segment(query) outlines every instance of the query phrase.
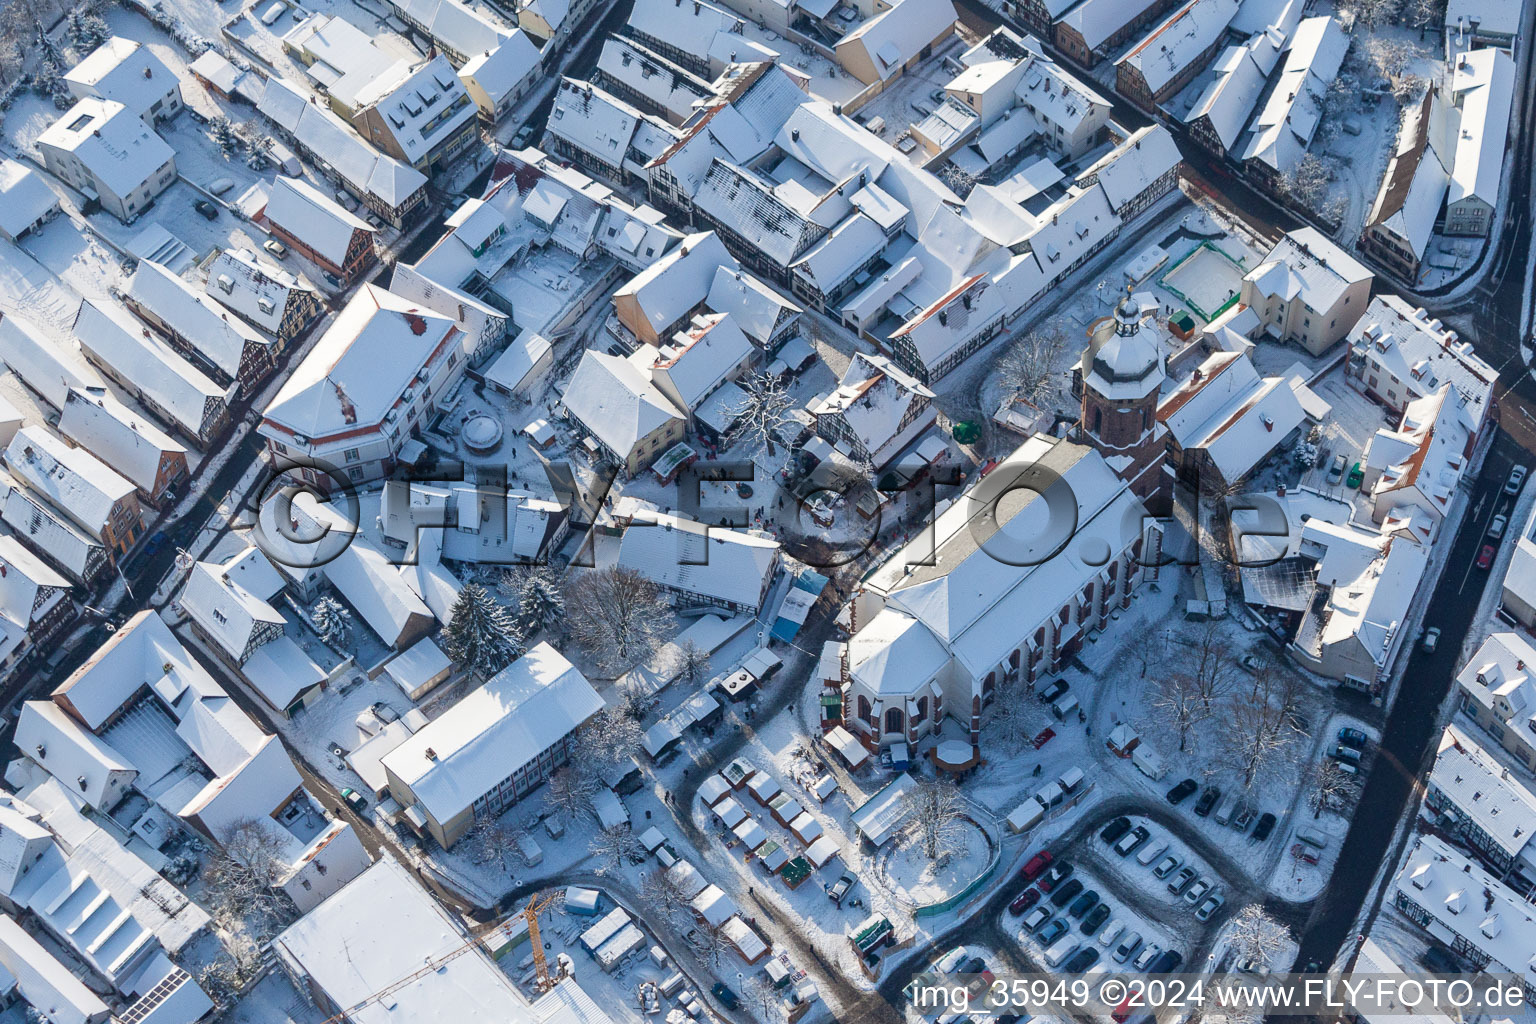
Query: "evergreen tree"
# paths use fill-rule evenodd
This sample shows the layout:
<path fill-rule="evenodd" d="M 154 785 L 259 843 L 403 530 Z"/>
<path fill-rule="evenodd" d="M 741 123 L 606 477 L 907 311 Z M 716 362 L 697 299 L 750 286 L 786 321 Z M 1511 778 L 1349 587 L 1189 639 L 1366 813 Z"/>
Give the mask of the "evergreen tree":
<path fill-rule="evenodd" d="M 536 567 L 522 574 L 516 597 L 518 602 L 517 623 L 524 635 L 531 636 L 543 631 L 558 631 L 565 615 L 565 604 L 563 590 L 555 573 L 547 567 Z"/>
<path fill-rule="evenodd" d="M 311 610 L 311 624 L 320 639 L 334 648 L 345 648 L 351 636 L 352 622 L 351 613 L 335 598 L 327 596 L 319 599 Z"/>
<path fill-rule="evenodd" d="M 444 651 L 473 677 L 484 678 L 495 673 L 523 654 L 525 650 L 523 638 L 507 609 L 496 601 L 482 585 L 470 583 L 463 587 L 452 611 L 450 621 L 442 635 Z"/>
<path fill-rule="evenodd" d="M 211 124 L 211 135 L 213 140 L 219 147 L 224 157 L 230 159 L 238 147 L 238 137 L 231 123 L 227 117 L 221 115 L 213 120 Z"/>

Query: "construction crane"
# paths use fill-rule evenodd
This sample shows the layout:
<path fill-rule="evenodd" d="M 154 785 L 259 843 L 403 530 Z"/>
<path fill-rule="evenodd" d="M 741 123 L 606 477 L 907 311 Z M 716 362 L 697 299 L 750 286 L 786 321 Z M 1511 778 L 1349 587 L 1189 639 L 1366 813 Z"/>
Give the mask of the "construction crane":
<path fill-rule="evenodd" d="M 523 913 L 527 926 L 536 969 L 537 985 L 540 992 L 547 992 L 554 984 L 549 974 L 538 924 L 538 915 L 555 902 L 562 893 L 552 892 L 544 894 L 535 894 L 530 900 Z"/>
<path fill-rule="evenodd" d="M 322 1024 L 347 1024 L 359 1011 L 384 1000 L 390 995 L 439 970 L 444 966 L 481 944 L 483 937 L 504 924 L 506 918 L 479 929 L 479 934 L 441 955 L 427 960 L 421 968 L 381 989 L 377 990 L 351 1006 L 327 1018 Z M 541 895 L 536 893 L 522 913 L 527 924 L 537 972 L 537 984 L 540 992 L 547 992 L 554 985 L 548 971 L 538 927 L 538 914 L 563 898 L 563 889 Z"/>

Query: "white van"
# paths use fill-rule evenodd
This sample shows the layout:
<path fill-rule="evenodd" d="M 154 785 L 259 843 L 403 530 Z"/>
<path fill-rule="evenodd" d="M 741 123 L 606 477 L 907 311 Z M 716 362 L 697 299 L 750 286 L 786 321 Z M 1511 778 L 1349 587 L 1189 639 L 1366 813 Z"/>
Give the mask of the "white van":
<path fill-rule="evenodd" d="M 1052 711 L 1056 718 L 1063 721 L 1080 710 L 1080 705 L 1076 695 L 1069 692 L 1052 704 Z"/>
<path fill-rule="evenodd" d="M 1137 854 L 1135 858 L 1140 865 L 1144 866 L 1149 865 L 1162 857 L 1169 848 L 1167 843 L 1148 842 Z"/>
<path fill-rule="evenodd" d="M 1060 939 L 1044 952 L 1043 958 L 1046 965 L 1051 968 L 1057 968 L 1073 955 L 1079 948 L 1077 941 L 1072 936 L 1068 935 Z"/>

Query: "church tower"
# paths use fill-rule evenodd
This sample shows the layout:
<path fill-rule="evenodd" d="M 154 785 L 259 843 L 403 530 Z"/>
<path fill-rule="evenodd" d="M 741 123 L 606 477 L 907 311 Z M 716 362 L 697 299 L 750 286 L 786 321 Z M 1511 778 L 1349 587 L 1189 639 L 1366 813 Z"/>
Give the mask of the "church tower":
<path fill-rule="evenodd" d="M 1081 417 L 1078 427 L 1079 441 L 1096 448 L 1155 516 L 1168 514 L 1171 492 L 1165 469 L 1165 430 L 1155 417 L 1161 389 L 1166 379 L 1166 365 L 1154 316 L 1158 304 L 1150 293 L 1130 294 L 1129 289 L 1112 314 L 1097 321 L 1089 329 L 1089 343 L 1076 370 L 1081 389 Z"/>

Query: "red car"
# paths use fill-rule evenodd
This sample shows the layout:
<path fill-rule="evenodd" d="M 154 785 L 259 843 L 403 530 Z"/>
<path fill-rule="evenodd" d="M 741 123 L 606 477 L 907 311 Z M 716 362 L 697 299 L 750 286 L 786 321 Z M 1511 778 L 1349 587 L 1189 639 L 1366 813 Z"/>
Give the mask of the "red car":
<path fill-rule="evenodd" d="M 1009 909 L 1011 914 L 1020 915 L 1040 901 L 1041 894 L 1038 889 L 1031 887 L 1022 892 L 1011 902 Z"/>
<path fill-rule="evenodd" d="M 1050 852 L 1043 850 L 1035 855 L 1024 865 L 1019 874 L 1020 880 L 1026 883 L 1032 883 L 1043 872 L 1049 867 L 1053 860 L 1053 856 Z"/>
<path fill-rule="evenodd" d="M 1495 546 L 1491 544 L 1485 544 L 1482 548 L 1476 562 L 1477 569 L 1486 570 L 1490 568 L 1496 552 Z"/>

